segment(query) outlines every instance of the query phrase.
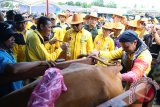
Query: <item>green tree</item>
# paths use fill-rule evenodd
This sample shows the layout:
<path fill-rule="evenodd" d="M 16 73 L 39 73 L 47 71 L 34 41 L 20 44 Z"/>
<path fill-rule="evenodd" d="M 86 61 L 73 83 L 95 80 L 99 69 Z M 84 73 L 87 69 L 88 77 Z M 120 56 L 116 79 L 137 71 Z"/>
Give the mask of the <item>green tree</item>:
<path fill-rule="evenodd" d="M 92 5 L 97 6 L 102 6 L 103 8 L 104 4 L 104 1 L 102 0 L 94 0 L 92 3 Z"/>
<path fill-rule="evenodd" d="M 73 1 L 69 1 L 65 3 L 68 5 L 70 5 L 74 6 L 74 2 Z"/>
<path fill-rule="evenodd" d="M 111 1 L 105 5 L 105 7 L 112 8 L 117 8 L 117 4 L 112 1 Z"/>
<path fill-rule="evenodd" d="M 82 4 L 81 2 L 81 7 L 86 8 L 90 8 L 91 6 L 91 4 L 88 4 L 84 2 Z"/>
<path fill-rule="evenodd" d="M 75 5 L 77 6 L 81 6 L 81 2 L 76 2 Z"/>
<path fill-rule="evenodd" d="M 1 2 L 0 6 L 2 7 L 0 8 L 6 8 L 13 9 L 14 7 L 13 2 L 9 1 L 3 1 L 5 2 Z"/>
<path fill-rule="evenodd" d="M 66 3 L 58 2 L 59 5 L 64 5 Z"/>

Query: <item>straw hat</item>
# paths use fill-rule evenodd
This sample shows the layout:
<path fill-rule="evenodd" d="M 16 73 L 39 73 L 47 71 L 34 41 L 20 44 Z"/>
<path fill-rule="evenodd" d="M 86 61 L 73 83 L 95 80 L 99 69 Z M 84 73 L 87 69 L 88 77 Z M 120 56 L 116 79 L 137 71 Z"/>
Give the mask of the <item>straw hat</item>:
<path fill-rule="evenodd" d="M 113 29 L 117 29 L 121 30 L 125 27 L 120 23 L 113 23 Z"/>
<path fill-rule="evenodd" d="M 109 22 L 107 22 L 102 26 L 102 28 L 107 29 L 113 30 L 112 29 L 113 27 L 113 23 Z"/>
<path fill-rule="evenodd" d="M 60 16 L 64 16 L 67 20 L 68 17 L 67 14 L 63 13 L 59 13 L 61 14 L 58 14 L 58 18 L 60 18 Z"/>
<path fill-rule="evenodd" d="M 98 13 L 92 13 L 88 15 L 87 14 L 85 18 L 87 21 L 90 17 L 95 18 L 98 20 L 100 19 L 97 14 Z"/>
<path fill-rule="evenodd" d="M 51 19 L 52 18 L 56 20 L 57 17 L 54 13 L 50 13 L 48 17 Z"/>
<path fill-rule="evenodd" d="M 125 17 L 120 13 L 114 13 L 112 17 L 113 18 L 116 16 L 118 16 L 122 18 L 124 21 Z"/>
<path fill-rule="evenodd" d="M 138 28 L 137 21 L 135 20 L 130 20 L 127 25 L 133 27 Z"/>
<path fill-rule="evenodd" d="M 83 15 L 81 14 L 77 14 L 77 13 L 72 16 L 72 22 L 71 20 L 70 24 L 78 24 L 83 22 Z"/>
<path fill-rule="evenodd" d="M 101 22 L 105 21 L 104 20 L 104 17 L 100 17 L 99 20 Z"/>

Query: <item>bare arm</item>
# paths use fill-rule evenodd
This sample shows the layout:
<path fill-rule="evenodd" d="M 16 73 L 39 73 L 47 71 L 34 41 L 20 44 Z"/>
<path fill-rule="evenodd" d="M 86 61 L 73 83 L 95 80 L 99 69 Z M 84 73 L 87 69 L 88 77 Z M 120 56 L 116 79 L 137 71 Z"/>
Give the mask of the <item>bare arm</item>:
<path fill-rule="evenodd" d="M 160 44 L 160 37 L 157 32 L 153 34 L 156 42 L 159 46 Z"/>
<path fill-rule="evenodd" d="M 32 69 L 33 68 L 39 66 L 49 66 L 47 67 L 55 66 L 54 62 L 52 61 L 36 61 L 34 62 L 22 62 L 14 64 L 7 64 L 4 70 L 5 73 L 10 74 L 20 74 L 25 73 Z"/>
<path fill-rule="evenodd" d="M 156 28 L 158 27 L 154 25 L 151 29 L 152 36 L 155 38 L 156 44 L 160 45 L 160 37 L 158 33 L 158 29 L 159 31 L 160 29 Z"/>

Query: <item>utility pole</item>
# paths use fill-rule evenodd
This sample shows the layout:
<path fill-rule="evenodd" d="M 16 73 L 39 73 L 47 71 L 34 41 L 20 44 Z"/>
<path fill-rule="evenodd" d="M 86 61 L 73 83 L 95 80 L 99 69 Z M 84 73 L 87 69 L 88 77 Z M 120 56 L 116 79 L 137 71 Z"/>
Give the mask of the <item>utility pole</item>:
<path fill-rule="evenodd" d="M 49 13 L 49 7 L 48 0 L 46 0 L 46 14 L 48 17 Z"/>

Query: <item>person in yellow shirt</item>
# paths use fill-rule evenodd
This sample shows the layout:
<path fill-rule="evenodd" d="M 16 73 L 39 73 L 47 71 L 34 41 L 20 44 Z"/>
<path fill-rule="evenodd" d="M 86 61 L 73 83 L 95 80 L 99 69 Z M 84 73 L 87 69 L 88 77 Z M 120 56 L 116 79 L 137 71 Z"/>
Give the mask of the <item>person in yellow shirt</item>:
<path fill-rule="evenodd" d="M 90 54 L 91 55 L 103 56 L 103 57 L 111 59 L 119 59 L 123 60 L 121 62 L 123 66 L 122 75 L 122 79 L 123 81 L 127 81 L 129 83 L 136 81 L 138 79 L 142 78 L 143 75 L 148 74 L 151 68 L 151 64 L 152 58 L 151 54 L 148 49 L 144 42 L 142 42 L 142 40 L 138 38 L 138 36 L 134 31 L 128 30 L 126 31 L 125 31 L 120 35 L 120 39 L 119 40 L 122 47 L 116 50 L 108 52 L 95 51 Z"/>
<path fill-rule="evenodd" d="M 137 24 L 139 28 L 138 27 L 137 32 L 139 32 L 139 37 L 142 39 L 144 35 L 149 34 L 146 29 L 147 23 L 147 19 L 145 18 L 143 18 L 139 20 L 138 19 Z"/>
<path fill-rule="evenodd" d="M 68 17 L 65 13 L 61 13 L 57 15 L 59 16 L 58 17 L 59 21 L 56 26 L 59 26 L 63 29 L 64 35 L 69 28 L 70 30 L 70 27 L 68 23 L 66 23 L 66 21 Z"/>
<path fill-rule="evenodd" d="M 121 32 L 122 33 L 125 29 L 124 23 L 123 25 L 122 23 L 125 19 L 125 17 L 120 13 L 115 13 L 112 15 L 113 21 L 113 23 L 120 24 L 124 27 L 123 28 Z"/>
<path fill-rule="evenodd" d="M 50 35 L 48 39 L 45 43 L 45 46 L 49 53 L 53 53 L 55 50 L 59 48 L 62 43 L 64 37 L 64 33 L 61 27 L 57 26 L 56 25 L 57 16 L 53 13 L 50 13 L 48 17 L 50 18 L 52 25 L 51 35 Z M 48 42 L 52 42 L 51 41 L 53 42 L 51 43 L 52 45 L 48 44 Z"/>
<path fill-rule="evenodd" d="M 123 25 L 119 23 L 113 23 L 113 26 L 112 31 L 114 32 L 111 36 L 111 37 L 114 41 L 115 49 L 117 49 L 121 47 L 119 42 L 119 38 L 121 37 L 119 37 L 123 29 Z"/>
<path fill-rule="evenodd" d="M 71 22 L 72 28 L 73 29 L 68 30 L 65 35 L 64 39 L 65 40 L 63 41 L 68 43 L 68 46 L 65 54 L 66 56 L 66 60 L 71 60 L 79 58 L 77 57 L 83 54 L 90 54 L 88 53 L 92 52 L 93 48 L 93 43 L 91 33 L 84 29 L 83 26 L 83 16 L 80 14 L 74 14 Z"/>
<path fill-rule="evenodd" d="M 26 61 L 25 52 L 26 39 L 27 37 L 25 28 L 25 24 L 26 20 L 24 18 L 21 14 L 16 14 L 14 18 L 15 24 L 16 34 L 14 35 L 15 39 L 15 44 L 12 50 L 13 50 L 14 55 L 15 55 L 17 62 L 22 62 Z"/>
<path fill-rule="evenodd" d="M 27 35 L 26 46 L 26 55 L 27 61 L 31 61 L 44 60 L 56 60 L 62 51 L 65 47 L 65 45 L 62 45 L 52 53 L 49 53 L 45 47 L 45 46 L 44 42 L 48 40 L 48 38 L 51 33 L 51 26 L 52 28 L 51 20 L 47 17 L 43 16 L 39 18 L 37 25 L 37 30 L 33 30 Z M 52 45 L 52 41 L 47 43 L 49 44 L 47 45 Z"/>
<path fill-rule="evenodd" d="M 103 25 L 102 27 L 103 33 L 96 36 L 95 40 L 94 41 L 94 49 L 100 51 L 110 51 L 114 50 L 114 42 L 112 38 L 111 39 L 110 35 L 112 31 L 112 23 L 109 22 L 105 23 L 104 27 Z"/>

